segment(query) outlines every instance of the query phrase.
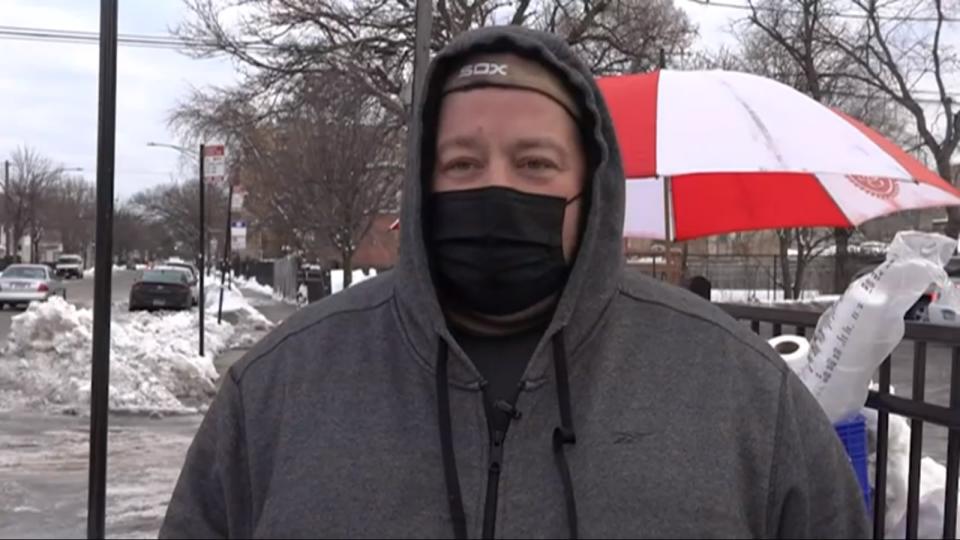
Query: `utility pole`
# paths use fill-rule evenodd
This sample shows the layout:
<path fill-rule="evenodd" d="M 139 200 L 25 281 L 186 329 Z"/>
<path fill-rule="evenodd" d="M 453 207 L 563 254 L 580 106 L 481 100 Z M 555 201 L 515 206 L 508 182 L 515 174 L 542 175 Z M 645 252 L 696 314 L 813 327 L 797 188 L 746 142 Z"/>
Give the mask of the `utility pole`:
<path fill-rule="evenodd" d="M 87 530 L 87 537 L 91 539 L 105 538 L 105 518 L 108 435 L 111 300 L 112 282 L 113 215 L 116 132 L 118 16 L 118 0 L 100 0 L 100 28 L 99 95 L 97 141 L 97 185 L 96 244 L 93 325 L 92 334 L 92 367 L 90 401 L 91 406 Z"/>
<path fill-rule="evenodd" d="M 8 256 L 12 255 L 13 250 L 14 250 L 12 241 L 13 241 L 12 231 L 10 229 L 10 207 L 9 200 L 10 166 L 9 160 L 4 160 L 4 224 L 6 228 L 5 232 L 6 254 Z"/>
<path fill-rule="evenodd" d="M 206 255 L 208 247 L 206 243 L 205 188 L 205 144 L 200 144 L 199 149 L 199 237 L 198 241 L 199 257 L 199 268 L 200 272 L 199 281 L 198 315 L 199 323 L 199 355 L 204 357 L 204 336 L 205 330 L 204 326 L 205 310 L 205 293 Z"/>

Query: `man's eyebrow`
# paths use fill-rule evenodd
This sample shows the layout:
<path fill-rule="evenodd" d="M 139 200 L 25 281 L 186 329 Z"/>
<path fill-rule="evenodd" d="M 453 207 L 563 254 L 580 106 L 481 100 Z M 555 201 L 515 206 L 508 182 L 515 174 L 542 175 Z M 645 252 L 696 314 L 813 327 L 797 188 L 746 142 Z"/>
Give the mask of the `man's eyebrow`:
<path fill-rule="evenodd" d="M 560 143 L 550 138 L 542 137 L 531 137 L 529 138 L 522 138 L 513 143 L 514 148 L 518 150 L 541 149 L 548 149 L 562 155 L 567 154 L 567 149 Z"/>
<path fill-rule="evenodd" d="M 442 140 L 437 147 L 437 154 L 441 154 L 448 149 L 457 148 L 462 148 L 472 150 L 476 150 L 482 148 L 483 144 L 477 137 L 465 135 L 462 135 Z"/>

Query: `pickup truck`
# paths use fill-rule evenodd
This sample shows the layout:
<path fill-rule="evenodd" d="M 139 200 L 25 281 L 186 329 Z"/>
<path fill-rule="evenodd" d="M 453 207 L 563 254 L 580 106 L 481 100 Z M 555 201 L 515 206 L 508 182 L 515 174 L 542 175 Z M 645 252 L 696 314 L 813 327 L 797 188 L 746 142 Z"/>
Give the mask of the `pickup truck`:
<path fill-rule="evenodd" d="M 65 279 L 69 279 L 72 277 L 79 279 L 83 279 L 83 259 L 78 255 L 64 254 L 59 256 L 56 262 L 55 269 L 57 275 Z"/>

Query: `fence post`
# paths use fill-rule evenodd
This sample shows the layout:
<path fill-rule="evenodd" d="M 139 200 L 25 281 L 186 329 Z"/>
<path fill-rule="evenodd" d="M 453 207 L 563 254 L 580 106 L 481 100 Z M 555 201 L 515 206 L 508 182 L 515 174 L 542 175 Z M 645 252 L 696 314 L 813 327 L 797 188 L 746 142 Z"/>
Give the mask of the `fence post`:
<path fill-rule="evenodd" d="M 771 294 L 771 298 L 775 299 L 778 292 L 778 288 L 779 262 L 779 256 L 774 254 L 773 259 L 773 280 Z"/>

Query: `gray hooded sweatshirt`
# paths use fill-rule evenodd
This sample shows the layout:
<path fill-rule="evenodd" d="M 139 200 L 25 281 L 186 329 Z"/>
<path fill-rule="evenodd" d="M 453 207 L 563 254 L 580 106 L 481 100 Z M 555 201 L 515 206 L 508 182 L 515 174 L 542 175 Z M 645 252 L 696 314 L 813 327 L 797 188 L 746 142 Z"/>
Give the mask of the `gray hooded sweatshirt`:
<path fill-rule="evenodd" d="M 606 106 L 589 72 L 558 37 L 513 27 L 495 27 L 467 33 L 441 52 L 430 67 L 425 95 L 424 129 L 432 129 L 442 82 L 456 59 L 473 52 L 513 51 L 537 58 L 563 76 L 587 113 L 598 160 L 590 185 L 590 204 L 579 252 L 551 321 L 525 370 L 509 434 L 501 444 L 490 443 L 481 375 L 448 330 L 431 280 L 421 221 L 424 191 L 419 167 L 410 172 L 404 186 L 400 258 L 395 270 L 300 310 L 231 367 L 192 444 L 161 530 L 161 537 L 384 537 L 482 537 L 485 521 L 497 537 L 731 537 L 848 538 L 868 536 L 864 500 L 839 438 L 811 394 L 762 340 L 720 310 L 686 292 L 624 270 L 622 249 L 625 189 L 621 158 Z M 417 149 L 422 160 L 432 159 L 428 141 Z"/>

